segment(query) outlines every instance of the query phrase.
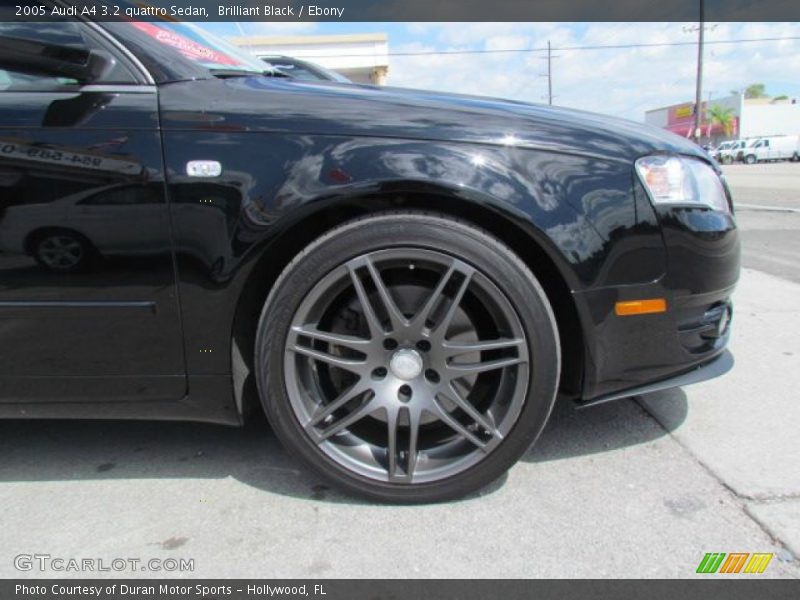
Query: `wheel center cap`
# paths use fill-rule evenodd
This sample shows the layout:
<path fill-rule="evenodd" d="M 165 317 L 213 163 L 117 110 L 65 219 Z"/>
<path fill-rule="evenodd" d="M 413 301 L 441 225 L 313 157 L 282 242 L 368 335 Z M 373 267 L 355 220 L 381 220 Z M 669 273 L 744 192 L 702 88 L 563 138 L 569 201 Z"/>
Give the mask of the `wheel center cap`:
<path fill-rule="evenodd" d="M 419 376 L 423 368 L 423 360 L 417 351 L 408 348 L 404 348 L 396 351 L 392 356 L 389 365 L 392 374 L 398 378 L 406 381 L 411 380 Z"/>

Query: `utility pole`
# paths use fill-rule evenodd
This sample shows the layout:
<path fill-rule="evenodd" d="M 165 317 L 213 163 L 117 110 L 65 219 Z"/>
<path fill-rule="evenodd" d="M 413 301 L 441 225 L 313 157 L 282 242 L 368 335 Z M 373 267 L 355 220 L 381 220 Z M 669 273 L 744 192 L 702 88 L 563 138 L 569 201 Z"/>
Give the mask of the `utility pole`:
<path fill-rule="evenodd" d="M 552 55 L 552 50 L 551 43 L 549 39 L 547 42 L 547 54 L 546 58 L 547 62 L 547 73 L 538 75 L 541 77 L 547 77 L 548 83 L 548 92 L 546 97 L 549 105 L 552 105 L 554 96 L 552 86 L 552 59 L 560 57 L 557 55 Z M 546 57 L 538 57 L 542 59 Z"/>
<path fill-rule="evenodd" d="M 547 67 L 548 89 L 548 104 L 552 106 L 552 98 L 553 100 L 552 91 L 552 62 L 551 43 L 548 39 L 547 46 L 548 50 L 547 61 Z"/>
<path fill-rule="evenodd" d="M 693 139 L 699 144 L 701 137 L 702 97 L 703 58 L 704 42 L 704 0 L 699 0 L 699 9 L 698 46 L 697 68 L 696 91 Z"/>

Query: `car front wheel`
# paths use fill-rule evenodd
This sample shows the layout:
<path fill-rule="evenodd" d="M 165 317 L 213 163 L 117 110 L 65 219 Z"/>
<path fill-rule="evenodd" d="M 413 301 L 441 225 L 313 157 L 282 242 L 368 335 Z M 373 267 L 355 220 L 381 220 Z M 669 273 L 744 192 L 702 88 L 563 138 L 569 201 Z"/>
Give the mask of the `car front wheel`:
<path fill-rule="evenodd" d="M 257 379 L 264 409 L 275 432 L 288 449 L 344 490 L 374 499 L 397 502 L 430 502 L 458 497 L 491 483 L 517 461 L 537 438 L 552 408 L 558 380 L 560 353 L 555 320 L 544 291 L 526 265 L 502 243 L 473 227 L 447 218 L 417 213 L 394 213 L 360 219 L 333 230 L 301 252 L 281 274 L 265 304 L 257 332 L 256 349 Z"/>
<path fill-rule="evenodd" d="M 62 231 L 54 231 L 38 235 L 35 239 L 33 246 L 33 256 L 38 264 L 48 269 L 56 271 L 73 271 L 81 268 L 89 261 L 91 246 L 80 234 L 66 230 Z"/>

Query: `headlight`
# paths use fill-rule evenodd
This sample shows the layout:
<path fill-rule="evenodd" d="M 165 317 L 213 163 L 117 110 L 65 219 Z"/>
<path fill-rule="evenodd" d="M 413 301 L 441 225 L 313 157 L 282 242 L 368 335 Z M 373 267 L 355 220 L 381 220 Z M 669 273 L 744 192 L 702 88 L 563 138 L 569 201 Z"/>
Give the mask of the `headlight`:
<path fill-rule="evenodd" d="M 655 204 L 678 204 L 700 206 L 706 206 L 719 211 L 728 212 L 729 206 L 721 180 L 713 168 L 700 160 L 686 157 L 666 156 L 649 156 L 638 159 L 635 164 L 636 169 L 643 184 Z"/>

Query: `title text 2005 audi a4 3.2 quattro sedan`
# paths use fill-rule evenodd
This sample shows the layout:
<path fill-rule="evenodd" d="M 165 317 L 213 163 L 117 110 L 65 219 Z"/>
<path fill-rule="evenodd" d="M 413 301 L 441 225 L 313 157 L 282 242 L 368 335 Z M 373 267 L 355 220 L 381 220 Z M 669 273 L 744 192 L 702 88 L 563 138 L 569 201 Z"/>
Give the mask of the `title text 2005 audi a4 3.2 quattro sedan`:
<path fill-rule="evenodd" d="M 300 82 L 263 71 L 267 66 L 188 24 L 159 22 L 2 24 L 0 46 L 0 416 L 177 419 L 240 425 L 251 410 L 262 410 L 289 452 L 352 493 L 390 501 L 430 501 L 457 497 L 497 479 L 530 447 L 544 426 L 556 398 L 589 404 L 708 378 L 725 370 L 731 292 L 738 276 L 739 244 L 728 191 L 714 163 L 697 146 L 659 130 L 591 114 L 504 101 L 326 82 Z"/>

